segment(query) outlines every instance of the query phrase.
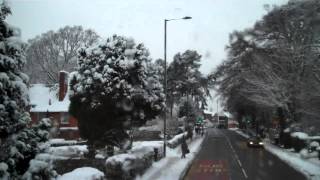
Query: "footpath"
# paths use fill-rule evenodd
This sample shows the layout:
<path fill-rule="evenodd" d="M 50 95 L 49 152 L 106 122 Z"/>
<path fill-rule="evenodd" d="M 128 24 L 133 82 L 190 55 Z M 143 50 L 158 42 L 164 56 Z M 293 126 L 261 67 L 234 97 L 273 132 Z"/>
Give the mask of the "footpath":
<path fill-rule="evenodd" d="M 195 156 L 198 152 L 205 136 L 204 137 L 198 136 L 194 136 L 192 140 L 187 140 L 188 146 L 190 151 L 191 152 L 186 155 L 186 158 L 182 159 L 181 158 L 181 149 L 180 145 L 177 147 L 173 149 L 169 148 L 167 148 L 167 156 L 159 161 L 152 164 L 152 165 L 142 176 L 138 176 L 135 180 L 163 180 L 174 179 L 176 180 L 181 179 L 188 168 L 191 164 Z"/>

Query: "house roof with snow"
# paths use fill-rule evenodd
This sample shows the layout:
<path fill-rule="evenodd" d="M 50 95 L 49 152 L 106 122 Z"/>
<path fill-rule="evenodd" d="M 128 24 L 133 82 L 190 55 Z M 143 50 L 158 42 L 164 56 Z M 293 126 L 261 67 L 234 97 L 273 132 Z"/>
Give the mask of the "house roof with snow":
<path fill-rule="evenodd" d="M 213 115 L 214 113 L 208 110 L 204 110 L 205 115 L 206 114 L 210 114 Z"/>
<path fill-rule="evenodd" d="M 58 101 L 58 92 L 59 88 L 57 87 L 58 88 L 49 87 L 44 84 L 32 84 L 29 89 L 29 94 L 31 109 L 30 107 L 30 112 L 68 112 L 68 110 L 70 102 L 68 92 L 67 93 L 62 101 Z"/>
<path fill-rule="evenodd" d="M 70 77 L 68 72 L 63 71 L 59 71 L 59 82 L 56 86 L 52 86 L 50 87 L 44 84 L 32 84 L 29 89 L 30 106 L 30 112 L 68 112 L 69 104 L 70 106 L 69 93 L 69 80 L 68 76 Z"/>

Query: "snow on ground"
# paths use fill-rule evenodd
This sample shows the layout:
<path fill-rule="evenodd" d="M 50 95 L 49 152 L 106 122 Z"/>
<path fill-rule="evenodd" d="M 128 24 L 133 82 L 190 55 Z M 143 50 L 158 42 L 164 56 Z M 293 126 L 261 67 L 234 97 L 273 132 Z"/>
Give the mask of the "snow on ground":
<path fill-rule="evenodd" d="M 181 149 L 179 145 L 176 149 L 167 148 L 167 156 L 159 161 L 152 164 L 152 165 L 142 176 L 138 176 L 135 180 L 163 180 L 176 179 L 180 179 L 180 177 L 186 170 L 192 161 L 199 150 L 201 144 L 203 140 L 203 138 L 197 137 L 193 139 L 193 140 L 189 145 L 190 153 L 186 155 L 186 159 L 181 159 Z"/>
<path fill-rule="evenodd" d="M 296 153 L 290 152 L 284 149 L 282 149 L 269 143 L 265 143 L 265 149 L 267 150 L 281 159 L 297 170 L 304 174 L 310 179 L 315 180 L 319 180 L 320 178 L 320 167 L 319 163 L 312 162 L 316 160 L 309 161 L 302 159 L 298 153 Z"/>
<path fill-rule="evenodd" d="M 94 168 L 88 167 L 81 167 L 83 168 L 78 168 L 68 173 L 64 174 L 56 179 L 59 180 L 101 180 L 105 178 L 104 173 Z"/>

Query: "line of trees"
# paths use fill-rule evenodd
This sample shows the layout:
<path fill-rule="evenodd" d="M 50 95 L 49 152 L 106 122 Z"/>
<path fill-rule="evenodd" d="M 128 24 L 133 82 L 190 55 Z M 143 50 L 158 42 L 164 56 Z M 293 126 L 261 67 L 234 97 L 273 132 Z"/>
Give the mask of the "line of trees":
<path fill-rule="evenodd" d="M 58 83 L 58 75 L 59 71 L 64 70 L 70 72 L 75 70 L 77 65 L 77 56 L 78 50 L 83 47 L 88 47 L 92 45 L 98 41 L 99 37 L 96 32 L 90 29 L 83 29 L 82 26 L 66 26 L 56 31 L 49 31 L 29 40 L 27 48 L 26 53 L 27 62 L 24 70 L 30 79 L 30 83 L 42 83 L 53 84 Z"/>
<path fill-rule="evenodd" d="M 261 124 L 270 124 L 271 118 L 277 118 L 280 122 L 280 126 L 281 132 L 290 125 L 298 125 L 305 130 L 314 131 L 320 128 L 320 124 L 319 120 L 320 116 L 320 99 L 319 95 L 320 85 L 320 63 L 319 59 L 320 55 L 320 2 L 316 0 L 310 0 L 306 1 L 291 1 L 287 4 L 270 10 L 266 15 L 251 28 L 243 31 L 237 31 L 231 34 L 229 46 L 227 46 L 228 58 L 221 64 L 220 64 L 212 74 L 216 79 L 217 90 L 223 99 L 228 110 L 234 114 L 241 124 L 244 117 L 249 116 L 255 123 L 257 127 Z"/>

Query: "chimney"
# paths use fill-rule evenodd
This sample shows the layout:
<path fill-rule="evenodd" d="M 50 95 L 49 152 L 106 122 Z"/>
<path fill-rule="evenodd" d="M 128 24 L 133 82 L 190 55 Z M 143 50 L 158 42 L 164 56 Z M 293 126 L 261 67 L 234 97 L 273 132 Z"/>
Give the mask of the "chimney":
<path fill-rule="evenodd" d="M 63 101 L 63 99 L 64 99 L 67 92 L 68 86 L 68 73 L 65 71 L 60 71 L 59 74 L 59 101 Z"/>

